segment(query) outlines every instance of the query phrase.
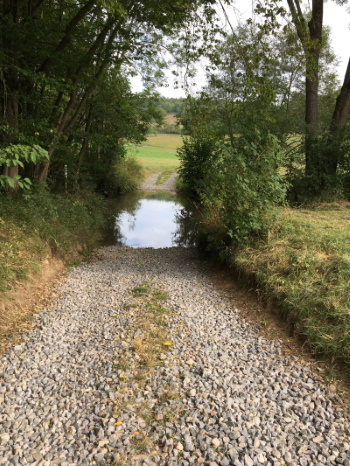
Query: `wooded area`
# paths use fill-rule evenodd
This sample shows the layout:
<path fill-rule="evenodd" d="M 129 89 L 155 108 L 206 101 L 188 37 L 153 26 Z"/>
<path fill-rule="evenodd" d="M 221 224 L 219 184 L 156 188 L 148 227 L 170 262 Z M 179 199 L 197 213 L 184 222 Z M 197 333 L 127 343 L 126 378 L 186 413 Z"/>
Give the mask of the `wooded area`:
<path fill-rule="evenodd" d="M 330 47 L 329 32 L 323 26 L 323 0 L 313 0 L 311 12 L 298 0 L 256 2 L 256 18 L 224 34 L 219 25 L 218 6 L 212 1 L 157 3 L 152 1 L 136 2 L 95 1 L 1 0 L 1 43 L 1 164 L 4 169 L 0 179 L 3 187 L 28 187 L 32 181 L 49 181 L 52 186 L 63 186 L 64 166 L 68 169 L 71 187 L 76 187 L 82 182 L 102 189 L 117 159 L 125 155 L 124 143 L 144 141 L 150 124 L 161 121 L 162 112 L 153 91 L 155 85 L 162 80 L 166 63 L 162 49 L 171 51 L 172 61 L 186 66 L 190 77 L 196 59 L 207 56 L 209 85 L 201 97 L 196 99 L 196 116 L 191 110 L 193 103 L 187 104 L 186 121 L 191 113 L 192 125 L 208 127 L 208 120 L 233 142 L 233 135 L 242 134 L 252 125 L 277 136 L 283 147 L 292 137 L 300 143 L 302 155 L 287 151 L 290 161 L 292 153 L 301 163 L 298 184 L 306 196 L 314 196 L 340 185 L 348 185 L 348 134 L 347 125 L 350 108 L 350 63 L 341 87 L 332 69 L 335 57 Z M 145 92 L 136 94 L 131 91 L 129 79 L 137 70 L 142 72 L 146 85 Z M 236 3 L 232 1 L 220 5 L 225 10 Z M 204 105 L 204 113 L 198 114 L 198 105 Z M 303 112 L 305 124 L 300 124 Z"/>
<path fill-rule="evenodd" d="M 199 35 L 203 32 L 203 25 L 209 23 L 214 27 L 212 19 L 214 13 L 210 1 L 182 1 L 159 3 L 153 1 L 137 2 L 96 1 L 2 0 L 1 5 L 1 81 L 0 85 L 1 131 L 1 154 L 0 163 L 5 169 L 0 179 L 3 187 L 18 185 L 25 188 L 31 180 L 42 182 L 48 180 L 52 186 L 61 185 L 64 174 L 63 166 L 67 164 L 69 176 L 73 185 L 93 178 L 99 185 L 104 177 L 108 177 L 115 161 L 125 155 L 124 142 L 137 143 L 145 138 L 149 124 L 160 119 L 160 113 L 151 97 L 153 84 L 162 79 L 162 69 L 165 65 L 161 51 L 164 46 L 176 54 L 188 39 L 190 25 L 196 22 Z M 140 70 L 148 86 L 143 93 L 136 94 L 131 91 L 128 77 Z"/>
<path fill-rule="evenodd" d="M 348 196 L 350 188 L 349 161 L 350 60 L 342 85 L 334 72 L 337 51 L 332 51 L 329 30 L 323 26 L 323 0 L 314 0 L 310 12 L 300 0 L 255 2 L 255 18 L 224 32 L 220 25 L 219 9 L 227 12 L 235 1 L 219 4 L 206 0 L 194 2 L 185 1 L 157 4 L 151 0 L 140 2 L 95 1 L 2 0 L 0 105 L 2 118 L 0 136 L 2 174 L 0 180 L 3 189 L 29 188 L 31 183 L 47 182 L 52 190 L 67 190 L 74 191 L 83 186 L 105 193 L 113 193 L 115 164 L 126 156 L 125 143 L 138 143 L 145 139 L 151 126 L 161 123 L 164 113 L 171 110 L 180 115 L 184 131 L 191 137 L 184 145 L 182 177 L 198 188 L 195 195 L 217 200 L 225 196 L 225 177 L 243 171 L 244 185 L 252 183 L 250 198 L 261 197 L 261 190 L 270 185 L 268 196 L 273 204 L 284 201 L 286 192 L 290 201 L 300 202 L 320 196 Z M 154 90 L 163 79 L 168 60 L 184 67 L 188 76 L 192 77 L 199 57 L 207 62 L 207 85 L 199 95 L 190 97 L 184 103 L 161 99 Z M 130 78 L 137 71 L 142 73 L 146 87 L 142 93 L 131 92 Z M 209 186 L 221 186 L 218 193 L 201 192 L 202 184 L 207 191 Z M 256 163 L 262 153 L 267 155 L 264 163 Z M 212 179 L 204 179 L 209 172 Z M 194 169 L 185 166 L 194 163 Z"/>

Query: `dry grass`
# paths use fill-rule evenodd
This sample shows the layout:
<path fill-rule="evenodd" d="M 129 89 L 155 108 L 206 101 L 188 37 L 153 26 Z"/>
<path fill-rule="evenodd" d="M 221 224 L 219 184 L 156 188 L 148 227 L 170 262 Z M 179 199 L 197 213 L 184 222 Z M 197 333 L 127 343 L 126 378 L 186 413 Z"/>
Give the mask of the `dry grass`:
<path fill-rule="evenodd" d="M 301 209 L 287 209 L 281 212 L 279 220 L 269 235 L 268 242 L 252 248 L 243 248 L 235 258 L 235 262 L 244 272 L 254 276 L 267 297 L 276 299 L 290 320 L 309 343 L 316 353 L 323 354 L 333 361 L 338 361 L 350 370 L 350 203 L 321 204 Z"/>
<path fill-rule="evenodd" d="M 13 344 L 19 340 L 22 333 L 27 331 L 30 327 L 34 313 L 41 308 L 45 306 L 50 298 L 51 290 L 53 285 L 64 269 L 64 265 L 62 261 L 56 258 L 52 258 L 49 260 L 44 260 L 40 265 L 40 271 L 35 273 L 31 273 L 26 277 L 26 281 L 18 284 L 11 290 L 1 294 L 0 307 L 0 354 L 7 350 Z"/>
<path fill-rule="evenodd" d="M 178 118 L 177 118 L 175 113 L 167 113 L 167 114 L 164 118 L 164 119 L 167 124 L 176 125 L 178 122 Z"/>
<path fill-rule="evenodd" d="M 168 339 L 168 333 L 165 325 L 159 325 L 159 315 L 165 316 L 162 320 L 166 325 L 167 321 L 167 316 L 171 312 L 162 306 L 161 302 L 167 299 L 167 293 L 156 288 L 154 289 L 150 283 L 145 283 L 133 289 L 134 303 L 138 308 L 138 323 L 142 333 L 133 339 L 132 349 L 138 355 L 139 367 L 151 369 L 155 367 L 159 361 L 159 357 L 167 348 L 163 345 Z"/>

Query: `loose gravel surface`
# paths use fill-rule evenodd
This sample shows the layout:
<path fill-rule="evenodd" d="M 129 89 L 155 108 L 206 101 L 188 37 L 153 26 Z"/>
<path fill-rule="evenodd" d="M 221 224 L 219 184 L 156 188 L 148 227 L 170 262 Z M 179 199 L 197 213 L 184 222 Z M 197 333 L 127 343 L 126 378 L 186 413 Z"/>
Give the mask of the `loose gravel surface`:
<path fill-rule="evenodd" d="M 114 246 L 101 249 L 92 261 L 71 270 L 64 281 L 56 290 L 51 304 L 36 316 L 31 331 L 3 357 L 0 378 L 0 465 L 92 465 L 96 464 L 135 465 L 269 465 L 277 466 L 338 465 L 350 466 L 349 421 L 338 402 L 336 394 L 328 390 L 302 359 L 284 354 L 282 343 L 265 339 L 251 326 L 207 278 L 204 264 L 191 248 L 141 249 Z M 146 331 L 139 323 L 132 290 L 146 281 L 169 293 L 164 306 L 171 311 L 168 316 L 168 339 L 156 365 L 144 374 L 146 378 L 140 383 L 138 357 L 133 342 Z"/>
<path fill-rule="evenodd" d="M 177 174 L 175 173 L 170 176 L 163 184 L 159 185 L 156 184 L 158 177 L 162 174 L 160 173 L 156 173 L 147 178 L 143 184 L 142 185 L 140 189 L 144 191 L 165 191 L 175 193 L 176 191 L 176 182 Z"/>

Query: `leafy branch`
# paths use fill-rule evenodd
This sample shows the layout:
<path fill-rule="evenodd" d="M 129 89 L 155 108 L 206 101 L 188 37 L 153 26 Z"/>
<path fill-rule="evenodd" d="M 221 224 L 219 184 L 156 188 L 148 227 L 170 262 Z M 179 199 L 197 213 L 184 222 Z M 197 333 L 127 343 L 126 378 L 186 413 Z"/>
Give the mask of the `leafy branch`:
<path fill-rule="evenodd" d="M 29 189 L 32 183 L 29 178 L 22 178 L 21 175 L 10 176 L 9 169 L 12 167 L 19 167 L 24 168 L 24 162 L 35 164 L 44 161 L 48 159 L 48 152 L 38 145 L 32 145 L 34 146 L 18 144 L 16 145 L 11 145 L 4 148 L 0 149 L 0 166 L 4 166 L 4 174 L 0 174 L 0 187 L 3 188 L 9 187 L 14 188 L 18 187 L 22 189 Z"/>

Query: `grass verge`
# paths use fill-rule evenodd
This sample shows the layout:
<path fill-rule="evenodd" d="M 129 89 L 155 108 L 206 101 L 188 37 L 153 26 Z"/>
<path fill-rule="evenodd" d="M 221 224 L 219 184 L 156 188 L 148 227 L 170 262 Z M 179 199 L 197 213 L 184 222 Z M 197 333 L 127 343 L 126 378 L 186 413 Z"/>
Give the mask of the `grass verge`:
<path fill-rule="evenodd" d="M 261 293 L 268 299 L 278 303 L 286 318 L 306 340 L 315 353 L 327 357 L 331 362 L 339 364 L 350 374 L 350 209 L 350 203 L 316 205 L 308 208 L 283 210 L 276 224 L 269 234 L 268 242 L 251 247 L 243 247 L 232 260 L 234 264 L 244 275 L 253 277 Z"/>
<path fill-rule="evenodd" d="M 164 170 L 158 177 L 156 183 L 157 186 L 164 184 L 171 176 L 174 172 L 174 170 Z"/>
<path fill-rule="evenodd" d="M 78 196 L 53 195 L 43 188 L 34 188 L 28 193 L 0 193 L 0 300 L 1 304 L 0 321 L 0 339 L 11 334 L 18 325 L 18 321 L 26 319 L 26 315 L 20 315 L 14 313 L 11 305 L 4 304 L 10 294 L 29 279 L 40 282 L 40 273 L 43 264 L 58 258 L 68 263 L 72 263 L 80 258 L 88 256 L 92 248 L 100 238 L 100 233 L 105 221 L 104 199 L 90 193 L 82 193 Z"/>

